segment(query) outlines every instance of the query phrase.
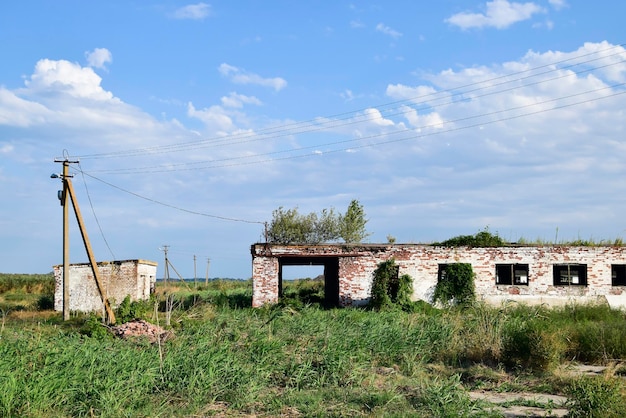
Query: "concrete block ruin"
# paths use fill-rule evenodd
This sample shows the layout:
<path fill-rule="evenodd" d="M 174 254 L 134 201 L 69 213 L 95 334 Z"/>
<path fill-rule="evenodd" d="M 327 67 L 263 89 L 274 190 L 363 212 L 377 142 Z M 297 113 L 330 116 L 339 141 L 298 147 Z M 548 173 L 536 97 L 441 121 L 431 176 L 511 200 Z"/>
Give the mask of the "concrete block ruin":
<path fill-rule="evenodd" d="M 99 275 L 106 294 L 105 296 L 115 309 L 129 294 L 132 301 L 149 299 L 154 290 L 156 279 L 157 262 L 143 260 L 125 260 L 121 261 L 107 261 L 98 263 Z M 103 311 L 104 307 L 91 267 L 90 263 L 70 264 L 69 284 L 70 302 L 70 311 L 93 312 Z M 63 265 L 56 265 L 54 267 L 55 284 L 54 307 L 56 311 L 63 311 Z"/>
<path fill-rule="evenodd" d="M 413 299 L 431 302 L 435 286 L 446 264 L 455 263 L 471 263 L 474 272 L 477 298 L 493 304 L 499 304 L 506 301 L 515 301 L 530 304 L 544 303 L 552 305 L 574 302 L 607 301 L 613 306 L 626 306 L 626 247 L 614 246 L 513 246 L 483 248 L 461 247 L 445 247 L 417 244 L 335 244 L 313 245 L 280 245 L 260 243 L 251 246 L 253 274 L 253 306 L 257 307 L 278 302 L 282 289 L 282 266 L 299 265 L 324 265 L 325 295 L 326 303 L 335 306 L 359 306 L 369 303 L 374 272 L 380 263 L 393 258 L 399 268 L 398 275 L 409 274 L 413 279 Z"/>

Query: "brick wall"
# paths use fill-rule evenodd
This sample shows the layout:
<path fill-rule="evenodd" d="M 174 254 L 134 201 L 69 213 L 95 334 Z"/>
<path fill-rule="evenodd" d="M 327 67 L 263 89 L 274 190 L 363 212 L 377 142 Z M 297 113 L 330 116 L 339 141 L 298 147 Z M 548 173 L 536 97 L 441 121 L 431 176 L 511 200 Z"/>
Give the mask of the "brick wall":
<path fill-rule="evenodd" d="M 438 277 L 439 265 L 458 262 L 471 264 L 475 275 L 476 295 L 492 304 L 510 300 L 533 303 L 564 303 L 572 300 L 585 301 L 608 295 L 626 295 L 626 288 L 611 285 L 611 264 L 626 264 L 626 247 L 595 246 L 591 247 L 549 246 L 480 248 L 458 247 L 451 248 L 409 244 L 381 245 L 374 244 L 358 245 L 339 244 L 335 245 L 288 246 L 256 244 L 252 247 L 253 267 L 253 306 L 260 306 L 266 303 L 275 303 L 278 299 L 278 274 L 280 261 L 292 257 L 337 257 L 339 261 L 339 303 L 343 306 L 366 304 L 369 300 L 374 272 L 379 263 L 393 257 L 399 267 L 399 274 L 409 274 L 413 279 L 413 299 L 431 301 Z M 587 286 L 555 286 L 553 276 L 554 264 L 587 264 Z M 496 264 L 529 264 L 528 285 L 496 285 Z"/>
<path fill-rule="evenodd" d="M 98 263 L 100 280 L 105 290 L 106 297 L 114 308 L 123 301 L 126 296 L 130 295 L 132 301 L 149 299 L 150 295 L 155 288 L 157 263 L 144 260 L 125 260 L 121 261 L 103 262 Z M 89 262 L 80 264 L 71 264 L 69 277 L 70 289 L 70 311 L 101 312 L 104 308 Z M 55 278 L 55 300 L 54 305 L 56 311 L 63 311 L 63 265 L 53 266 Z"/>

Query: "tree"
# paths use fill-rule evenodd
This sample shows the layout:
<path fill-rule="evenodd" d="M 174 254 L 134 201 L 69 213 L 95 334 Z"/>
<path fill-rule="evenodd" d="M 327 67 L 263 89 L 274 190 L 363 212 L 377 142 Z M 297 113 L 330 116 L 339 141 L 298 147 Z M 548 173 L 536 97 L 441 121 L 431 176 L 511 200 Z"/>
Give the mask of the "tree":
<path fill-rule="evenodd" d="M 370 235 L 365 229 L 365 225 L 368 221 L 365 217 L 365 213 L 363 207 L 358 200 L 352 200 L 345 215 L 341 218 L 340 227 L 340 237 L 347 243 L 359 243 Z"/>
<path fill-rule="evenodd" d="M 271 242 L 287 244 L 292 243 L 307 243 L 313 229 L 313 225 L 311 216 L 304 216 L 299 213 L 297 208 L 286 210 L 282 207 L 273 211 L 273 219 L 268 230 L 267 241 Z"/>
<path fill-rule="evenodd" d="M 314 212 L 307 215 L 300 214 L 297 207 L 287 210 L 281 207 L 273 211 L 273 218 L 268 228 L 266 242 L 285 244 L 316 244 L 343 240 L 347 243 L 354 243 L 359 242 L 364 238 L 369 235 L 365 230 L 366 219 L 363 207 L 357 200 L 353 200 L 350 204 L 345 215 L 336 212 L 334 208 L 324 209 L 318 214 Z"/>

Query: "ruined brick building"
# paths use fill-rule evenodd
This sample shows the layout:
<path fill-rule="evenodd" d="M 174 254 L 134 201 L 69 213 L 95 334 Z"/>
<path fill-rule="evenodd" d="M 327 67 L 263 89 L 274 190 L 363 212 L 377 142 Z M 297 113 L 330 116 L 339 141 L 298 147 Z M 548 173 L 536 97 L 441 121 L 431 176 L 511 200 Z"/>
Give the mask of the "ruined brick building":
<path fill-rule="evenodd" d="M 98 263 L 98 272 L 108 299 L 113 307 L 119 305 L 128 294 L 132 301 L 148 299 L 154 290 L 156 279 L 157 262 L 143 260 L 123 260 L 119 261 L 107 261 Z M 71 264 L 69 270 L 69 288 L 70 294 L 69 305 L 70 311 L 94 312 L 102 311 L 104 308 L 91 267 L 90 263 L 82 263 L 78 264 Z M 63 311 L 63 265 L 54 266 L 55 286 L 54 306 L 56 311 Z"/>
<path fill-rule="evenodd" d="M 399 268 L 398 275 L 409 274 L 413 279 L 413 300 L 424 300 L 430 302 L 439 277 L 446 264 L 453 263 L 470 263 L 475 274 L 476 294 L 478 298 L 494 304 L 509 301 L 556 304 L 578 301 L 582 302 L 606 300 L 613 306 L 626 306 L 626 246 L 562 246 L 556 245 L 534 246 L 508 246 L 483 248 L 461 247 L 446 247 L 416 244 L 334 244 L 312 245 L 282 245 L 260 243 L 251 245 L 253 290 L 253 306 L 257 307 L 277 302 L 282 289 L 283 267 L 297 265 L 321 265 L 324 270 L 326 304 L 338 306 L 353 306 L 364 305 L 369 301 L 374 272 L 380 263 L 393 258 Z"/>

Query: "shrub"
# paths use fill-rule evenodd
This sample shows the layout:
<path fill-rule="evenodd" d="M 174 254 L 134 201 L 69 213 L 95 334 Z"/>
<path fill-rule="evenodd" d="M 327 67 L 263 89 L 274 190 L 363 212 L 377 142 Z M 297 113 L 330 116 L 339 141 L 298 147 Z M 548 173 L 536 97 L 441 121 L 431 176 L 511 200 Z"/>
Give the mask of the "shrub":
<path fill-rule="evenodd" d="M 130 321 L 134 319 L 144 319 L 145 315 L 151 312 L 153 308 L 153 301 L 131 301 L 130 295 L 127 295 L 120 305 L 118 307 L 116 311 L 116 319 L 118 323 L 124 323 Z"/>
<path fill-rule="evenodd" d="M 456 247 L 460 246 L 481 247 L 498 247 L 503 246 L 506 244 L 502 238 L 497 234 L 492 234 L 486 227 L 484 230 L 479 232 L 474 235 L 462 235 L 448 239 L 448 240 L 438 243 L 434 243 L 435 246 Z"/>
<path fill-rule="evenodd" d="M 621 392 L 621 383 L 619 379 L 610 377 L 608 378 L 595 376 L 591 377 L 584 376 L 576 380 L 567 388 L 569 416 L 573 418 L 583 417 L 594 418 L 594 417 L 611 418 L 622 417 L 626 407 L 626 402 Z"/>
<path fill-rule="evenodd" d="M 45 295 L 41 295 L 37 301 L 37 309 L 40 310 L 53 310 L 54 308 L 54 295 L 44 294 Z"/>
<path fill-rule="evenodd" d="M 107 327 L 102 323 L 101 319 L 96 316 L 92 314 L 93 315 L 88 316 L 85 322 L 79 331 L 83 335 L 100 340 L 110 339 L 113 336 Z"/>

